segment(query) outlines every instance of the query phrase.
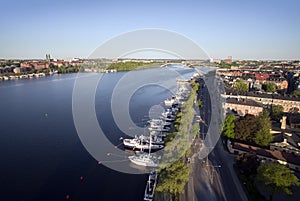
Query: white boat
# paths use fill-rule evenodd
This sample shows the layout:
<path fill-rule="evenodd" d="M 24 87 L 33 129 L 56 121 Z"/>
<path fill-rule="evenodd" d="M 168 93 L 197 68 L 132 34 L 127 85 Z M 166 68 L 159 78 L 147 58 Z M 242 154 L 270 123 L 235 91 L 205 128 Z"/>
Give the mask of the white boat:
<path fill-rule="evenodd" d="M 156 145 L 164 145 L 165 143 L 162 136 L 158 135 L 153 135 L 149 134 L 151 135 L 149 136 L 141 135 L 137 137 L 137 136 L 134 138 L 139 138 L 139 139 L 148 143 L 150 143 L 150 138 L 151 136 L 151 144 Z"/>
<path fill-rule="evenodd" d="M 141 139 L 137 137 L 136 138 L 130 139 L 123 139 L 123 143 L 125 148 L 127 148 L 136 150 L 159 150 L 164 148 L 165 147 L 161 144 L 157 144 L 149 143 L 149 141 L 144 139 Z"/>
<path fill-rule="evenodd" d="M 165 128 L 164 126 L 156 126 L 154 127 L 150 127 L 148 128 L 150 132 L 152 131 L 165 132 L 169 132 L 170 130 L 170 128 L 169 127 Z"/>
<path fill-rule="evenodd" d="M 131 162 L 135 164 L 140 166 L 151 167 L 158 167 L 158 163 L 157 163 L 158 161 L 156 156 L 150 155 L 150 151 L 148 155 L 148 153 L 144 153 L 138 154 L 131 156 L 128 157 Z"/>
<path fill-rule="evenodd" d="M 162 116 L 160 118 L 165 121 L 168 122 L 174 122 L 175 120 L 175 118 L 171 118 Z"/>
<path fill-rule="evenodd" d="M 148 167 L 158 167 L 158 158 L 156 156 L 152 155 L 151 154 L 151 150 L 152 146 L 151 146 L 148 147 L 150 148 L 148 153 L 149 154 L 145 153 L 138 154 L 131 156 L 128 157 L 131 162 L 137 165 Z M 151 136 L 150 138 L 150 145 L 151 145 Z"/>
<path fill-rule="evenodd" d="M 180 104 L 180 101 L 174 96 L 171 96 L 173 97 L 169 100 L 170 99 L 166 99 L 164 102 L 165 106 L 171 106 Z"/>
<path fill-rule="evenodd" d="M 157 173 L 156 171 L 152 171 L 149 175 L 146 186 L 144 196 L 144 201 L 152 201 L 154 196 L 155 189 L 157 184 Z"/>
<path fill-rule="evenodd" d="M 149 128 L 157 128 L 170 129 L 171 124 L 156 123 L 150 122 Z M 166 123 L 170 123 L 172 122 L 168 122 Z"/>
<path fill-rule="evenodd" d="M 152 119 L 147 122 L 151 125 L 149 126 L 154 125 L 161 125 L 166 126 L 170 126 L 173 124 L 171 122 L 167 122 L 161 119 Z"/>
<path fill-rule="evenodd" d="M 173 119 L 175 118 L 175 114 L 174 116 L 171 112 L 165 111 L 167 112 L 164 112 L 160 115 L 163 117 Z"/>
<path fill-rule="evenodd" d="M 152 139 L 152 144 L 163 145 L 165 144 L 163 137 L 164 136 L 158 135 L 151 135 L 150 133 L 150 135 Z M 149 141 L 150 143 L 150 138 Z"/>
<path fill-rule="evenodd" d="M 161 137 L 162 138 L 166 137 L 168 133 L 160 131 L 150 131 L 150 135 L 153 136 Z"/>

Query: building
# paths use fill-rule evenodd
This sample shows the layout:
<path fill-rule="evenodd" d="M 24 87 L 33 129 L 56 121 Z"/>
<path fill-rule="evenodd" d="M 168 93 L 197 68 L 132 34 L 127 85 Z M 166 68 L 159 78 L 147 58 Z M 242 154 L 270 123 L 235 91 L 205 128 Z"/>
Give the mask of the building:
<path fill-rule="evenodd" d="M 232 56 L 228 56 L 228 58 L 224 60 L 222 60 L 226 63 L 231 64 L 233 60 L 232 61 Z"/>
<path fill-rule="evenodd" d="M 236 112 L 241 116 L 243 116 L 247 114 L 251 114 L 256 116 L 263 111 L 263 105 L 252 100 L 248 99 L 229 98 L 227 98 L 224 106 L 225 110 L 231 110 Z"/>
<path fill-rule="evenodd" d="M 300 112 L 296 110 L 294 111 L 293 112 L 293 113 L 288 115 L 288 119 L 290 126 L 290 128 L 298 130 L 300 129 L 300 116 L 299 114 L 295 114 L 296 112 L 298 113 Z"/>
<path fill-rule="evenodd" d="M 237 142 L 231 142 L 228 140 L 227 144 L 228 150 L 232 153 L 237 154 L 248 153 L 250 152 L 255 153 L 258 158 L 262 161 L 267 161 L 276 162 L 285 165 L 291 169 L 298 171 L 300 170 L 300 155 L 297 155 L 283 151 L 275 150 L 270 150 L 254 146 L 241 143 Z"/>
<path fill-rule="evenodd" d="M 18 67 L 17 67 L 13 69 L 13 72 L 16 74 L 21 72 L 21 69 Z"/>
<path fill-rule="evenodd" d="M 242 95 L 241 95 L 236 92 L 229 89 L 226 89 L 226 93 L 222 95 L 224 98 L 228 98 L 245 99 L 252 100 L 267 106 L 275 105 L 279 105 L 283 106 L 284 110 L 284 112 L 300 112 L 300 98 L 295 97 L 291 96 L 283 96 L 279 94 L 268 94 L 256 92 L 249 92 Z"/>
<path fill-rule="evenodd" d="M 263 83 L 269 78 L 269 74 L 263 73 L 256 73 L 255 76 L 256 81 L 260 82 L 258 83 Z"/>
<path fill-rule="evenodd" d="M 51 54 L 46 54 L 46 62 L 50 63 L 51 60 L 50 55 Z"/>
<path fill-rule="evenodd" d="M 283 132 L 285 133 L 281 133 L 273 138 L 275 138 L 275 139 L 270 145 L 270 150 L 277 150 L 283 152 L 285 152 L 300 156 L 300 146 L 299 137 L 297 134 L 289 133 Z"/>
<path fill-rule="evenodd" d="M 32 62 L 30 63 L 33 67 L 35 70 L 44 69 L 45 68 L 49 68 L 50 63 L 49 65 L 49 63 L 37 61 L 38 62 Z"/>
<path fill-rule="evenodd" d="M 221 62 L 221 60 L 219 59 L 211 58 L 210 61 L 212 63 L 216 63 L 220 64 Z"/>
<path fill-rule="evenodd" d="M 21 62 L 20 65 L 20 67 L 27 68 L 33 68 L 33 64 L 32 66 L 31 62 L 23 61 L 25 62 Z"/>

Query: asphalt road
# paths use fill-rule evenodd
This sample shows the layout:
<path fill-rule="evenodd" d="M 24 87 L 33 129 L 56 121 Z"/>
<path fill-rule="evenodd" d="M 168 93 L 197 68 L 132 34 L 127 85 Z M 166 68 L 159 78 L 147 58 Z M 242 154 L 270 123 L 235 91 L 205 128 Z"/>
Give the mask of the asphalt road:
<path fill-rule="evenodd" d="M 216 130 L 221 121 L 216 116 L 216 114 L 222 114 L 220 110 L 222 106 L 218 99 L 220 91 L 216 88 L 219 85 L 213 77 L 205 78 L 205 82 L 200 82 L 200 88 L 198 96 L 202 101 L 202 107 L 200 111 L 200 137 L 196 139 L 192 147 L 192 151 L 193 154 L 190 166 L 192 171 L 190 175 L 189 181 L 185 190 L 186 192 L 182 195 L 181 200 L 193 200 L 210 201 L 214 200 L 219 201 L 223 200 L 234 201 L 246 201 L 248 200 L 238 179 L 233 169 L 234 156 L 224 151 L 223 146 L 220 140 L 218 140 L 218 136 L 211 135 L 211 133 L 216 133 Z M 197 153 L 203 145 L 205 147 L 211 147 L 211 151 L 208 157 L 199 156 Z M 209 88 L 210 94 L 208 91 Z"/>

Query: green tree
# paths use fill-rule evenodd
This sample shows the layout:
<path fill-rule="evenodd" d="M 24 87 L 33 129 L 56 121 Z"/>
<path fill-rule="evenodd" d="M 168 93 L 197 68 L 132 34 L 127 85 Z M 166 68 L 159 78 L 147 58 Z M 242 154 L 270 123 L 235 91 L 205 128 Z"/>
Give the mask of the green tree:
<path fill-rule="evenodd" d="M 257 119 L 254 115 L 248 114 L 244 115 L 246 116 L 240 118 L 235 124 L 235 138 L 238 139 L 246 141 L 252 141 L 255 135 L 254 135 L 257 130 Z"/>
<path fill-rule="evenodd" d="M 202 107 L 202 102 L 199 98 L 197 101 L 198 107 L 202 108 L 200 107 Z"/>
<path fill-rule="evenodd" d="M 235 136 L 235 130 L 234 132 L 235 124 L 235 116 L 232 114 L 230 114 L 226 116 L 222 130 L 222 135 L 227 137 L 228 138 L 233 139 Z"/>
<path fill-rule="evenodd" d="M 276 121 L 279 121 L 282 117 L 284 110 L 283 106 L 281 105 L 272 105 L 271 110 L 271 118 Z"/>
<path fill-rule="evenodd" d="M 256 178 L 257 182 L 261 183 L 265 189 L 269 192 L 271 196 L 271 201 L 272 199 L 274 194 L 282 192 L 291 195 L 293 194 L 292 187 L 297 186 L 300 184 L 297 177 L 294 174 L 294 172 L 285 166 L 277 163 L 263 163 L 258 167 L 257 172 L 257 174 Z"/>
<path fill-rule="evenodd" d="M 188 182 L 189 178 L 189 170 L 188 166 L 184 163 L 182 159 L 179 159 L 170 166 L 165 168 L 161 170 L 159 175 L 160 175 L 158 184 L 156 190 L 156 191 L 165 193 L 169 193 L 172 197 L 173 199 L 171 200 L 178 200 L 179 196 L 179 194 L 183 192 L 185 184 Z"/>
<path fill-rule="evenodd" d="M 259 114 L 257 125 L 258 128 L 256 133 L 255 134 L 254 141 L 257 145 L 262 146 L 268 146 L 273 139 L 273 137 L 271 133 L 270 132 L 271 127 L 271 123 L 269 115 L 267 112 L 263 112 Z"/>
<path fill-rule="evenodd" d="M 295 89 L 292 93 L 293 96 L 298 96 L 296 97 L 300 96 L 300 91 L 296 90 Z"/>
<path fill-rule="evenodd" d="M 262 85 L 262 89 L 263 89 L 267 92 L 272 92 L 272 93 L 276 91 L 277 88 L 275 83 L 266 83 Z"/>
<path fill-rule="evenodd" d="M 240 79 L 238 79 L 234 84 L 234 89 L 239 92 L 248 92 L 248 85 L 244 80 Z"/>
<path fill-rule="evenodd" d="M 221 68 L 225 68 L 230 69 L 231 68 L 231 64 L 226 63 L 222 61 L 221 63 L 217 63 L 217 66 Z"/>

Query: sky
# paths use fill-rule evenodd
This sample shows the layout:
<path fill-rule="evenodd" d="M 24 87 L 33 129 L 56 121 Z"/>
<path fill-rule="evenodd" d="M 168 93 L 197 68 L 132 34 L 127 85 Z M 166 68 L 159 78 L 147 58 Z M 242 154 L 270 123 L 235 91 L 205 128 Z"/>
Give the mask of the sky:
<path fill-rule="evenodd" d="M 150 28 L 169 30 L 183 35 L 198 44 L 212 58 L 226 58 L 231 55 L 235 59 L 300 59 L 300 0 L 294 0 L 208 0 L 184 0 L 179 1 L 157 0 L 140 1 L 112 0 L 107 1 L 97 0 L 84 1 L 74 0 L 0 0 L 0 58 L 8 59 L 17 58 L 23 59 L 38 58 L 44 58 L 49 53 L 54 58 L 87 58 L 98 47 L 106 41 L 121 34 L 135 30 Z"/>

